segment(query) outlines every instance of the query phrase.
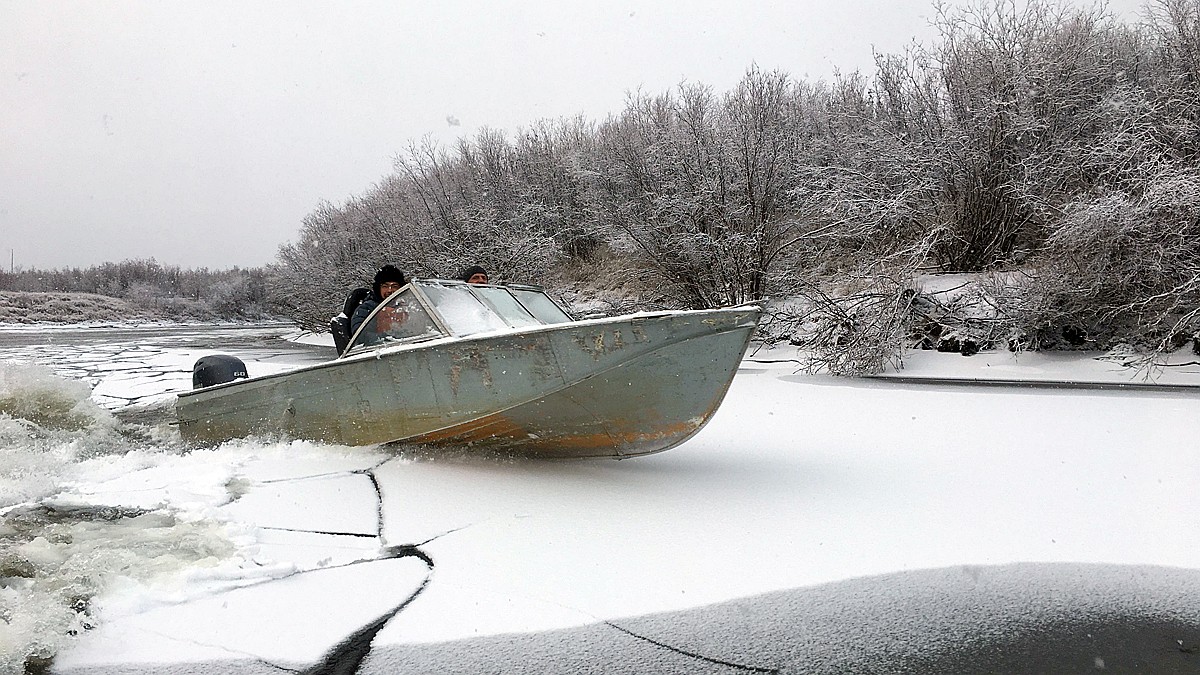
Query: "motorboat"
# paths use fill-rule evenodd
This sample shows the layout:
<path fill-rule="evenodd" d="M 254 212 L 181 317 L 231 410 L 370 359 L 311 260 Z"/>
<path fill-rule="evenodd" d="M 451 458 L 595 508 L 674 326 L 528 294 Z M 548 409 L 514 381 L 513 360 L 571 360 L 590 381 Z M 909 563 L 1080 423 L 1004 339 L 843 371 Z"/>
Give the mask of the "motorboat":
<path fill-rule="evenodd" d="M 208 442 L 267 435 L 357 446 L 377 444 L 449 445 L 472 450 L 561 458 L 605 457 L 624 458 L 668 450 L 696 434 L 714 414 L 726 393 L 760 319 L 762 308 L 757 304 L 706 310 L 640 312 L 621 316 L 575 320 L 540 287 L 521 285 L 474 285 L 451 280 L 415 279 L 380 303 L 352 336 L 348 349 L 334 360 L 281 373 L 232 379 L 178 394 L 176 405 L 181 435 L 188 440 Z"/>

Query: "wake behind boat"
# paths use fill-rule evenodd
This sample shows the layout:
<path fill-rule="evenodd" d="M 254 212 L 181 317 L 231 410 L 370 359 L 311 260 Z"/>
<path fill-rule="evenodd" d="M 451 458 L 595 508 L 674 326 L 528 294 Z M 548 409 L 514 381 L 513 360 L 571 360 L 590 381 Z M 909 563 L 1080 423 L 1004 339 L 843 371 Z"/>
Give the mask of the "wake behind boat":
<path fill-rule="evenodd" d="M 176 403 L 181 433 L 187 439 L 217 442 L 239 437 L 276 433 L 297 438 L 352 445 L 387 443 L 442 444 L 548 457 L 629 457 L 667 450 L 693 436 L 710 419 L 724 397 L 762 312 L 758 305 L 709 310 L 651 312 L 575 322 L 540 287 L 477 285 L 441 280 L 414 280 L 378 306 L 352 339 L 350 348 L 336 360 L 283 373 L 226 382 L 180 394 Z"/>

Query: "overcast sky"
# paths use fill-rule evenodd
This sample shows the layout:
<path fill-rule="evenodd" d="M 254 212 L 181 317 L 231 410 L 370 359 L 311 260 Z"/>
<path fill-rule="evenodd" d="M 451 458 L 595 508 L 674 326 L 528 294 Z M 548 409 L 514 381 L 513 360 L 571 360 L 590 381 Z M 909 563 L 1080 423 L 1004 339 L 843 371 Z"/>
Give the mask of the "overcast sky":
<path fill-rule="evenodd" d="M 597 120 L 620 110 L 630 90 L 660 93 L 687 79 L 727 91 L 752 63 L 811 80 L 829 79 L 834 69 L 871 71 L 871 51 L 896 52 L 913 40 L 930 41 L 933 4 L 926 0 L 824 0 L 663 2 L 530 0 L 525 2 L 261 2 L 0 0 L 0 251 L 3 267 L 50 268 L 143 258 L 184 267 L 260 266 L 272 261 L 279 246 L 296 238 L 301 221 L 320 201 L 340 202 L 365 191 L 391 171 L 394 156 L 427 134 L 446 144 L 485 125 L 511 131 L 540 119 L 582 114 Z M 1112 3 L 1132 15 L 1138 0 Z"/>

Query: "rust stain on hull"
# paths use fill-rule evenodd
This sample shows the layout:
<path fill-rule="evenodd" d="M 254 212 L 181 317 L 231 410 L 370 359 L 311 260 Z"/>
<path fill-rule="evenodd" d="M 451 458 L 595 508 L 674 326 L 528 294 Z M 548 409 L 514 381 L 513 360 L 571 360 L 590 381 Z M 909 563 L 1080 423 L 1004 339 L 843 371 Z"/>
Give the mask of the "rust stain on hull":
<path fill-rule="evenodd" d="M 499 451 L 533 453 L 543 456 L 579 457 L 633 456 L 653 453 L 670 448 L 688 439 L 702 428 L 707 419 L 696 419 L 650 428 L 597 432 L 560 432 L 549 435 L 539 434 L 501 414 L 493 414 L 468 423 L 405 439 L 400 442 L 426 444 L 459 444 L 474 448 Z"/>

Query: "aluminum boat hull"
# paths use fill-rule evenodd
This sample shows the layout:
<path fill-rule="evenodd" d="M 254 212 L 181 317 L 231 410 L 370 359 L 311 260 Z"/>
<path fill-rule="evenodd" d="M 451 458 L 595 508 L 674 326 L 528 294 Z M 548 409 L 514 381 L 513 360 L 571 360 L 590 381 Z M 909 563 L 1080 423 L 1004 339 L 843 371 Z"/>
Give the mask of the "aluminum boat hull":
<path fill-rule="evenodd" d="M 629 457 L 667 450 L 699 432 L 723 400 L 761 314 L 757 305 L 727 309 L 651 313 L 543 326 L 496 334 L 451 338 L 387 348 L 281 374 L 246 379 L 180 394 L 176 405 L 183 438 L 214 443 L 246 436 L 274 435 L 349 445 L 404 443 L 453 446 L 543 457 Z"/>

